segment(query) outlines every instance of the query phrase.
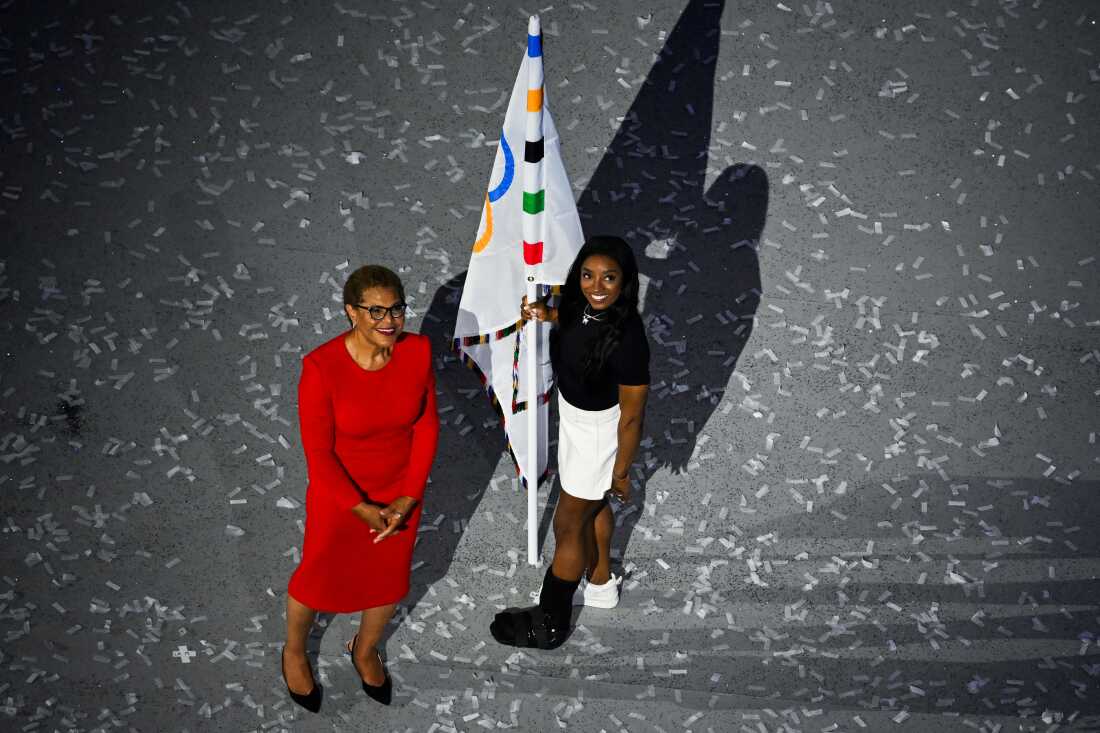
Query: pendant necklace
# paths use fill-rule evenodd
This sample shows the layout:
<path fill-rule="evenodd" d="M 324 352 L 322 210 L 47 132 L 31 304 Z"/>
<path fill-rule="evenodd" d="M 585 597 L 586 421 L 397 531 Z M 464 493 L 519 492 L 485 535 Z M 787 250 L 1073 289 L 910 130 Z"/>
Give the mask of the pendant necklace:
<path fill-rule="evenodd" d="M 589 307 L 586 303 L 584 310 L 582 314 L 582 325 L 587 325 L 590 321 L 601 322 L 603 317 L 603 313 L 599 316 L 594 315 L 589 313 Z"/>

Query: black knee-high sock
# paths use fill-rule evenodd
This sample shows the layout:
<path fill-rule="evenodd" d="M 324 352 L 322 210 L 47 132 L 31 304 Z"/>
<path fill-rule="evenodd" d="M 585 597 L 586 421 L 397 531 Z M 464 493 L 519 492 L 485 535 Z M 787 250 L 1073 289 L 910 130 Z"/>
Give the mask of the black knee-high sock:
<path fill-rule="evenodd" d="M 580 579 L 569 581 L 560 579 L 553 574 L 551 565 L 546 572 L 539 601 L 540 608 L 554 619 L 555 625 L 563 629 L 567 628 L 571 619 L 573 595 L 580 583 Z"/>

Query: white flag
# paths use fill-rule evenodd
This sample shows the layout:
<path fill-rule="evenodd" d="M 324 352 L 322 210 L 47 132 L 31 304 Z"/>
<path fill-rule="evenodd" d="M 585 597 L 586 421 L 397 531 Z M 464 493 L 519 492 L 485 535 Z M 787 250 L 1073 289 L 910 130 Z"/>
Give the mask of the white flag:
<path fill-rule="evenodd" d="M 511 453 L 525 485 L 536 486 L 547 466 L 548 400 L 553 378 L 548 351 L 549 323 L 519 331 L 518 322 L 521 298 L 528 293 L 528 283 L 536 285 L 541 295 L 551 286 L 563 284 L 569 268 L 584 239 L 572 191 L 561 156 L 558 136 L 545 100 L 542 72 L 541 34 L 536 16 L 529 23 L 528 43 L 509 102 L 458 311 L 453 344 L 467 365 L 479 372 L 488 393 L 501 412 Z M 527 379 L 529 354 L 527 338 L 538 328 L 534 389 Z M 532 441 L 526 414 L 533 397 L 538 413 L 537 441 Z M 537 445 L 537 457 L 532 461 L 530 445 Z"/>

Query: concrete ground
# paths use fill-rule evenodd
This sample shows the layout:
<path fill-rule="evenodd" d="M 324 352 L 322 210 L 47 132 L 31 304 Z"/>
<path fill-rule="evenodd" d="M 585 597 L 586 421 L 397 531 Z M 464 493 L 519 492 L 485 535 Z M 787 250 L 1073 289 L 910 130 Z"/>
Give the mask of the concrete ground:
<path fill-rule="evenodd" d="M 1100 290 L 1098 286 L 1100 42 L 1095 2 L 635 2 L 599 0 L 532 5 L 380 0 L 66 3 L 0 1 L 0 507 L 0 725 L 4 730 L 353 731 L 1050 731 L 1100 728 L 1100 543 L 1097 539 Z M 530 12 L 542 14 L 548 98 L 587 231 L 627 235 L 641 257 L 654 380 L 635 502 L 617 515 L 616 562 L 627 577 L 619 609 L 581 611 L 571 641 L 552 653 L 497 646 L 486 630 L 497 609 L 526 602 L 542 573 L 524 562 L 524 508 L 495 418 L 475 379 L 446 346 Z M 411 296 L 410 327 L 435 339 L 443 429 L 408 595 L 384 643 L 398 696 L 384 709 L 362 695 L 340 643 L 353 633 L 350 616 L 327 618 L 315 636 L 325 707 L 314 717 L 291 704 L 279 675 L 285 586 L 300 549 L 306 475 L 295 420 L 300 355 L 342 330 L 338 292 L 347 272 L 366 261 L 398 267 Z"/>

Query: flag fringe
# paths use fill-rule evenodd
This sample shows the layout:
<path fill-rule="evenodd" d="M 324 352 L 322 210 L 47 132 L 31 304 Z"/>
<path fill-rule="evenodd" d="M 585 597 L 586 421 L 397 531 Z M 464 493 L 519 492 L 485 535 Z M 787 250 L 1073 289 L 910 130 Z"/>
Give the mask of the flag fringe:
<path fill-rule="evenodd" d="M 484 373 L 474 360 L 461 350 L 460 342 L 465 339 L 452 339 L 451 348 L 463 364 L 477 375 L 500 421 L 502 428 L 506 425 L 502 407 L 491 384 Z M 524 488 L 528 488 L 528 482 L 522 473 L 519 462 L 505 429 L 506 446 L 514 467 Z M 542 483 L 550 473 L 548 460 L 548 466 L 539 477 L 538 483 Z M 548 404 L 550 397 L 550 392 L 540 395 L 540 404 Z M 487 343 L 487 341 L 476 341 L 473 343 Z M 522 410 L 527 407 L 524 401 Z"/>

